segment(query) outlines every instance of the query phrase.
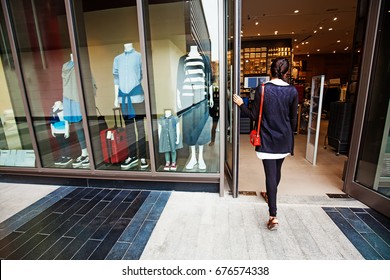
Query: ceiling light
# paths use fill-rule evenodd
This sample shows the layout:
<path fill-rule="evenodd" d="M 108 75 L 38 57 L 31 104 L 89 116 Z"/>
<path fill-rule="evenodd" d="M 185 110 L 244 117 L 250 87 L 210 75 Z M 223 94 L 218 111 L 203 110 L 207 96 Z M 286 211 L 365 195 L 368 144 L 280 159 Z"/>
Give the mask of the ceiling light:
<path fill-rule="evenodd" d="M 274 31 L 274 34 L 277 35 L 278 33 L 278 31 Z"/>
<path fill-rule="evenodd" d="M 347 47 L 343 50 L 348 50 L 350 48 L 348 47 Z"/>
<path fill-rule="evenodd" d="M 294 30 L 293 32 L 292 30 L 291 34 L 295 34 Z"/>
<path fill-rule="evenodd" d="M 298 39 L 294 39 L 294 42 L 298 41 L 296 40 Z"/>
<path fill-rule="evenodd" d="M 336 50 L 334 50 L 333 53 L 336 53 Z"/>
<path fill-rule="evenodd" d="M 294 13 L 299 13 L 299 10 L 295 10 Z"/>
<path fill-rule="evenodd" d="M 306 40 L 305 44 L 309 44 L 308 40 L 307 42 Z"/>
<path fill-rule="evenodd" d="M 314 30 L 314 33 L 317 33 L 317 30 Z"/>
<path fill-rule="evenodd" d="M 321 26 L 318 28 L 321 30 L 324 28 Z"/>
<path fill-rule="evenodd" d="M 330 31 L 331 31 L 334 29 L 332 28 L 327 29 Z"/>
<path fill-rule="evenodd" d="M 337 40 L 337 43 L 340 43 L 341 41 L 342 40 Z"/>
<path fill-rule="evenodd" d="M 297 45 L 296 48 L 299 48 L 299 45 Z"/>
<path fill-rule="evenodd" d="M 260 33 L 256 34 L 259 36 L 260 36 Z"/>
<path fill-rule="evenodd" d="M 303 42 L 300 44 L 304 45 L 306 43 Z"/>
<path fill-rule="evenodd" d="M 257 20 L 255 23 L 255 25 L 258 25 L 259 24 Z"/>
<path fill-rule="evenodd" d="M 317 49 L 317 52 L 321 51 L 319 50 L 321 49 Z"/>
<path fill-rule="evenodd" d="M 335 17 L 334 16 L 333 21 L 335 21 L 339 18 Z"/>
<path fill-rule="evenodd" d="M 307 57 L 310 57 L 310 54 L 307 54 Z"/>

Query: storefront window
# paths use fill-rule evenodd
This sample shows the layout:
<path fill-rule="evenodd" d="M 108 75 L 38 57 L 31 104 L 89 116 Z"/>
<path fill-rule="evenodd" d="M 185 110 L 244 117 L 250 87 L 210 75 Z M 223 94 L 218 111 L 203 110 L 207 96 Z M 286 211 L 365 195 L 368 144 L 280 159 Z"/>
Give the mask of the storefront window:
<path fill-rule="evenodd" d="M 150 21 L 150 36 L 147 40 L 151 48 L 152 60 L 148 66 L 149 76 L 154 78 L 150 83 L 151 105 L 153 120 L 153 136 L 155 143 L 156 170 L 163 172 L 202 172 L 215 173 L 219 171 L 219 144 L 218 129 L 219 115 L 218 64 L 218 35 L 217 18 L 218 12 L 217 1 L 158 1 L 158 5 L 149 2 L 148 10 Z"/>
<path fill-rule="evenodd" d="M 145 96 L 144 97 L 145 81 L 142 69 L 142 54 L 140 48 L 136 1 L 74 1 L 74 12 L 76 20 L 76 34 L 83 88 L 95 163 L 97 169 L 132 171 L 146 171 L 150 170 L 146 128 Z"/>
<path fill-rule="evenodd" d="M 70 46 L 64 2 L 52 0 L 28 1 L 18 0 L 14 1 L 8 1 L 15 34 L 17 49 L 28 99 L 40 156 L 43 167 L 58 168 L 89 168 L 88 156 L 82 122 L 79 96 Z M 83 162 L 79 159 L 85 156 Z"/>
<path fill-rule="evenodd" d="M 25 112 L 23 105 L 22 96 L 15 70 L 15 66 L 11 51 L 10 43 L 8 37 L 4 16 L 0 16 L 0 53 L 1 57 L 0 70 L 0 131 L 0 166 L 25 167 L 36 167 L 35 154 L 32 148 Z M 0 15 L 3 15 L 2 7 L 0 5 Z"/>

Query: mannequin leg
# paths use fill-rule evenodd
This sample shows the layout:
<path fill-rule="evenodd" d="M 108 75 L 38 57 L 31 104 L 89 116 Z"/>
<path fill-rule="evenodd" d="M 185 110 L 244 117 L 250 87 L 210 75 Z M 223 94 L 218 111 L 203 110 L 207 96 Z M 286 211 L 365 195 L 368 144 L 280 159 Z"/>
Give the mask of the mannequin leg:
<path fill-rule="evenodd" d="M 206 169 L 206 165 L 203 158 L 203 150 L 204 146 L 202 145 L 200 145 L 199 148 L 199 153 L 198 157 L 199 169 L 203 170 Z"/>
<path fill-rule="evenodd" d="M 171 158 L 170 156 L 170 152 L 165 152 L 165 164 L 164 169 L 165 171 L 169 171 L 170 169 L 170 165 L 171 161 L 170 163 Z"/>
<path fill-rule="evenodd" d="M 81 151 L 81 155 L 77 158 L 75 162 L 72 163 L 73 168 L 89 168 L 89 161 L 88 152 L 86 146 L 86 142 L 83 128 L 82 124 L 82 120 L 81 122 L 74 123 L 74 125 L 76 132 L 80 145 Z"/>
<path fill-rule="evenodd" d="M 186 169 L 193 169 L 193 167 L 197 164 L 196 155 L 196 149 L 195 144 L 194 146 L 190 146 L 191 148 L 191 156 L 190 160 L 186 166 Z"/>

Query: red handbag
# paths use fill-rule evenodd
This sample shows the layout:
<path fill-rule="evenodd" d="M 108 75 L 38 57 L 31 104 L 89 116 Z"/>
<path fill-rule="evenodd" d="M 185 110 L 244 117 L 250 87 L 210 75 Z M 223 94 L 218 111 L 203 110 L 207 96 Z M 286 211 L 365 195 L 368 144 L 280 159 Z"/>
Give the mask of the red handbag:
<path fill-rule="evenodd" d="M 262 118 L 262 113 L 264 97 L 264 82 L 262 85 L 261 100 L 259 112 L 259 118 L 258 123 L 257 130 L 252 130 L 250 133 L 250 143 L 254 146 L 261 146 L 260 130 L 260 126 Z"/>

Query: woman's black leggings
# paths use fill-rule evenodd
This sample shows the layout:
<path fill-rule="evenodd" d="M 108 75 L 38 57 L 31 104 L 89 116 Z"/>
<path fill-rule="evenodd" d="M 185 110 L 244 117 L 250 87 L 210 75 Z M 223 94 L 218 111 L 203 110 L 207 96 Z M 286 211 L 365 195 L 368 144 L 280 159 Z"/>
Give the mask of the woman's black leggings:
<path fill-rule="evenodd" d="M 279 184 L 281 177 L 281 169 L 284 159 L 284 158 L 280 159 L 264 159 L 262 160 L 264 168 L 266 180 L 266 190 L 268 198 L 269 215 L 276 217 L 277 211 L 277 188 Z"/>

